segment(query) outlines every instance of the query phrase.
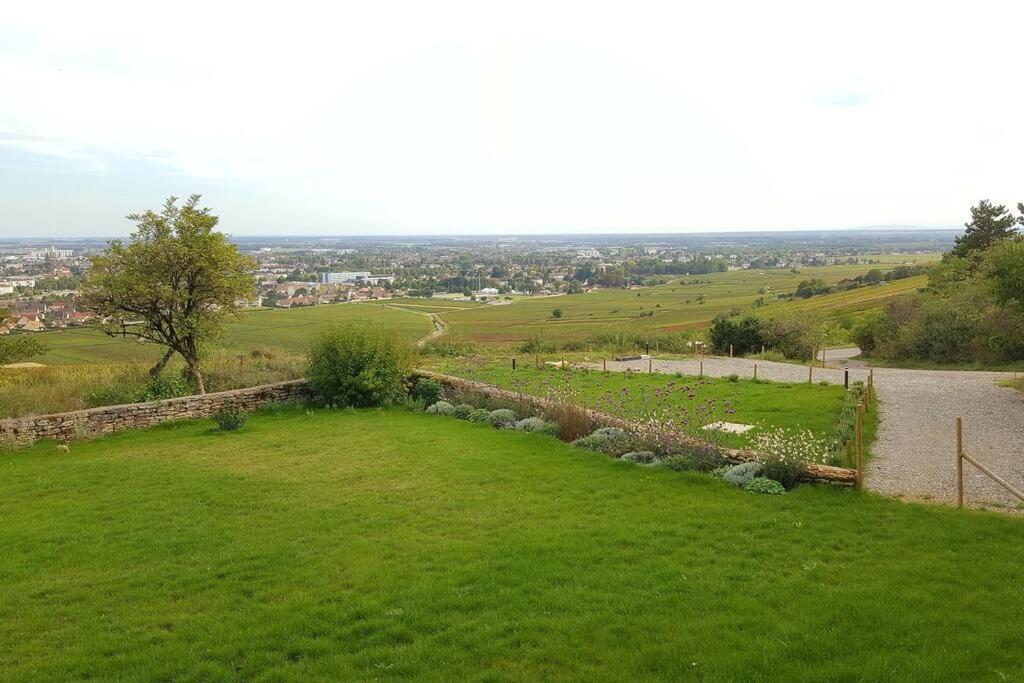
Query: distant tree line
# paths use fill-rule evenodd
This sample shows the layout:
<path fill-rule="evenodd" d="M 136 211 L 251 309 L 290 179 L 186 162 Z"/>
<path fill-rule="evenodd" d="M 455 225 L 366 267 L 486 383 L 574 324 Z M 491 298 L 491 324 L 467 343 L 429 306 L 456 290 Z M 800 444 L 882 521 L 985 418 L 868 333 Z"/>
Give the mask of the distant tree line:
<path fill-rule="evenodd" d="M 964 225 L 966 229 L 940 263 L 929 270 L 929 284 L 923 290 L 894 299 L 881 311 L 869 316 L 853 332 L 864 353 L 888 359 L 912 359 L 937 362 L 998 362 L 1024 359 L 1024 243 L 1019 228 L 1024 224 L 1024 203 L 1017 204 L 1018 216 L 1006 207 L 984 200 L 971 209 L 971 220 Z"/>

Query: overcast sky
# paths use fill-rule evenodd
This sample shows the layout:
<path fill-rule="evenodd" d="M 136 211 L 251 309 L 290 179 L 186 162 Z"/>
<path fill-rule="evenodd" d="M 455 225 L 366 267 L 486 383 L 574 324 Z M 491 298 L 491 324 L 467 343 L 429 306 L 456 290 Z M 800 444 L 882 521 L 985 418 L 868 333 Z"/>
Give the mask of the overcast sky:
<path fill-rule="evenodd" d="M 232 234 L 349 234 L 606 232 L 848 227 L 885 224 L 959 226 L 976 200 L 1024 201 L 1024 2 L 692 2 L 432 2 L 241 3 L 233 10 L 209 2 L 207 3 L 8 2 L 0 20 L 0 236 L 114 235 L 130 230 L 125 213 L 159 205 L 165 196 L 200 192 Z"/>

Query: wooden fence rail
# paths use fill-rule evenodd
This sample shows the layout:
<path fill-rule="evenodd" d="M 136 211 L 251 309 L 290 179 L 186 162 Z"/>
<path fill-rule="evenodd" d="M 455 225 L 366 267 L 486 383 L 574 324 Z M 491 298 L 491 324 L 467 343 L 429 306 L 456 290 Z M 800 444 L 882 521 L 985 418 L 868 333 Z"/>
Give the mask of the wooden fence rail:
<path fill-rule="evenodd" d="M 956 471 L 957 493 L 957 503 L 959 508 L 963 508 L 964 496 L 963 473 L 963 462 L 966 461 L 1000 485 L 1024 503 L 1024 494 L 985 466 L 964 452 L 963 448 L 962 425 L 962 418 L 956 417 Z"/>

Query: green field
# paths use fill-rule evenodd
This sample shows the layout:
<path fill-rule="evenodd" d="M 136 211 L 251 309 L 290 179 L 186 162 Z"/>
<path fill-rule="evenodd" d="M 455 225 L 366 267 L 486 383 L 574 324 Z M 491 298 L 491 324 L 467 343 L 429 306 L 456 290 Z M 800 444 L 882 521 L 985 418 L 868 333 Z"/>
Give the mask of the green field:
<path fill-rule="evenodd" d="M 575 403 L 630 419 L 658 416 L 671 419 L 678 425 L 688 423 L 687 432 L 703 438 L 714 437 L 725 446 L 750 447 L 756 435 L 766 429 L 808 430 L 821 439 L 830 439 L 842 405 L 845 391 L 841 385 L 756 381 L 746 378 L 733 382 L 723 378 L 570 370 L 522 367 L 513 372 L 508 364 L 489 363 L 485 365 L 455 362 L 444 366 L 443 370 L 451 374 L 546 398 L 565 398 Z M 754 425 L 758 427 L 743 435 L 709 434 L 702 426 L 718 420 Z M 870 409 L 865 422 L 865 442 L 870 443 L 874 436 L 876 413 Z"/>
<path fill-rule="evenodd" d="M 441 314 L 453 339 L 487 343 L 517 342 L 534 339 L 545 341 L 585 338 L 591 334 L 625 327 L 661 333 L 703 328 L 719 312 L 750 306 L 759 296 L 771 300 L 776 293 L 793 292 L 802 279 L 819 278 L 830 284 L 866 272 L 872 268 L 891 269 L 906 260 L 905 256 L 877 257 L 886 262 L 878 265 L 835 266 L 802 268 L 797 275 L 788 269 L 734 271 L 687 277 L 670 284 L 633 290 L 598 290 L 591 293 L 528 299 L 511 305 L 491 306 Z M 865 287 L 837 294 L 823 295 L 804 300 L 777 302 L 771 305 L 782 310 L 820 310 L 832 315 L 845 315 L 880 306 L 888 298 L 926 285 L 926 275 L 877 286 Z M 563 315 L 556 320 L 552 315 L 553 309 L 560 309 Z M 921 256 L 916 261 L 929 262 L 934 258 Z"/>
<path fill-rule="evenodd" d="M 788 269 L 735 271 L 682 278 L 681 282 L 636 290 L 611 289 L 584 294 L 521 299 L 509 304 L 489 305 L 440 299 L 402 299 L 279 310 L 260 309 L 243 312 L 217 345 L 231 352 L 270 347 L 293 353 L 305 351 L 311 336 L 338 322 L 360 320 L 392 329 L 405 340 L 416 341 L 432 331 L 431 315 L 435 315 L 446 324 L 445 338 L 457 342 L 504 343 L 538 339 L 546 341 L 582 339 L 593 333 L 621 329 L 668 333 L 702 328 L 719 312 L 750 305 L 759 295 L 770 299 L 774 293 L 793 291 L 800 280 L 817 277 L 831 283 L 877 268 L 888 270 L 906 261 L 929 262 L 932 255 L 921 255 L 910 259 L 902 255 L 876 256 L 881 264 L 802 268 L 797 275 Z M 51 348 L 49 353 L 33 360 L 46 364 L 146 362 L 159 356 L 155 345 L 110 338 L 88 327 L 40 333 L 39 337 Z M 886 299 L 925 285 L 925 275 L 884 285 L 798 300 L 772 303 L 778 310 L 819 310 L 837 317 L 880 306 Z M 555 307 L 564 313 L 560 319 L 551 318 Z M 767 287 L 770 293 L 758 294 Z"/>
<path fill-rule="evenodd" d="M 393 329 L 401 337 L 411 342 L 428 334 L 433 329 L 429 317 L 421 313 L 434 312 L 434 308 L 400 310 L 389 303 L 338 304 L 280 310 L 260 309 L 243 311 L 238 320 L 229 326 L 219 345 L 229 351 L 244 351 L 267 347 L 294 353 L 304 352 L 312 336 L 338 323 L 353 320 L 363 321 Z M 32 359 L 45 364 L 109 363 L 156 360 L 160 350 L 154 345 L 108 337 L 91 328 L 78 328 L 41 333 L 37 336 L 51 349 L 46 355 Z"/>
<path fill-rule="evenodd" d="M 1024 600 L 1019 584 L 1024 528 L 1021 519 L 898 502 L 862 492 L 807 485 L 779 498 L 750 495 L 709 476 L 640 467 L 573 449 L 549 437 L 503 431 L 448 418 L 398 411 L 293 411 L 254 417 L 241 433 L 211 433 L 209 421 L 185 423 L 78 444 L 64 455 L 47 442 L 0 459 L 0 670 L 5 680 L 360 680 L 410 678 L 434 680 L 1020 680 L 1024 675 L 1024 644 L 1019 626 Z"/>

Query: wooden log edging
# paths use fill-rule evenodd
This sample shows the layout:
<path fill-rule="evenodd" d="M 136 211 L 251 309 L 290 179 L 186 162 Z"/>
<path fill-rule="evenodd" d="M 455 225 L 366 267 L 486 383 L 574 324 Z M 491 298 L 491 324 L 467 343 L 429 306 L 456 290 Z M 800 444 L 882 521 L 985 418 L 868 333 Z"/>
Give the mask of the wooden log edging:
<path fill-rule="evenodd" d="M 477 393 L 505 401 L 524 403 L 542 411 L 553 408 L 558 402 L 549 399 L 513 391 L 485 383 L 426 370 L 418 369 L 413 372 L 414 377 L 432 379 L 449 388 Z M 856 470 L 828 465 L 807 464 L 801 476 L 801 481 L 827 483 L 832 485 L 853 487 L 856 483 Z M 612 427 L 628 430 L 631 424 L 628 420 L 597 410 L 580 407 L 596 427 Z M 730 464 L 762 460 L 762 456 L 755 451 L 747 449 L 734 449 L 710 445 Z M 695 447 L 709 447 L 708 442 L 683 434 L 674 433 L 665 436 L 679 443 Z"/>

